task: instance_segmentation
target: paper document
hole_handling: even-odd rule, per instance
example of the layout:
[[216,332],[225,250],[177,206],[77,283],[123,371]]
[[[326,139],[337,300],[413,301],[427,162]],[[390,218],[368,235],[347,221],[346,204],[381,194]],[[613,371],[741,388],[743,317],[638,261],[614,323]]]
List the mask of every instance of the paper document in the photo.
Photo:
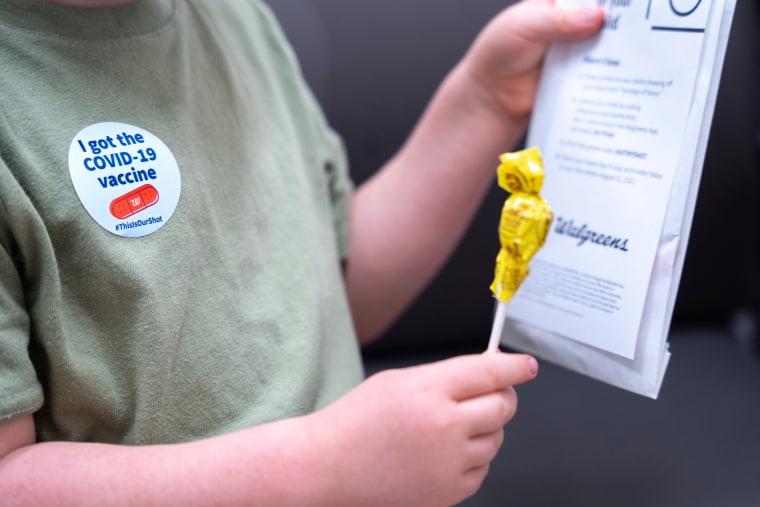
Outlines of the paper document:
[[510,304],[502,344],[532,353],[595,378],[652,398],[657,396],[668,361],[667,338],[687,241],[735,0],[602,0],[607,12],[606,26],[595,40],[553,45],[547,56],[526,145],[541,149],[546,173],[543,194],[557,215],[544,247],[531,262],[531,272]]

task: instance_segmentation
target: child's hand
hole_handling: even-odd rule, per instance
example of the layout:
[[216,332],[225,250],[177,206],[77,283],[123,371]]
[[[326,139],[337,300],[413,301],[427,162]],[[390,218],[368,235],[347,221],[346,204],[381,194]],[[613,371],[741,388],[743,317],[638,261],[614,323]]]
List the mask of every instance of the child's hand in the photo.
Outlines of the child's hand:
[[325,477],[338,481],[328,487],[336,494],[332,505],[337,507],[345,505],[439,507],[452,505],[476,493],[488,471],[489,465],[503,442],[503,426],[514,416],[517,406],[517,396],[512,386],[533,379],[537,371],[536,360],[526,355],[487,353],[480,355],[464,356],[426,365],[382,372],[373,376],[329,407],[311,416],[315,436],[335,460],[326,464]]
[[604,20],[604,10],[598,6],[572,10],[560,9],[554,6],[554,0],[524,0],[506,9],[486,26],[474,43],[463,62],[470,77],[492,105],[501,113],[515,120],[526,120],[532,109],[542,60],[550,42],[557,40],[570,40],[590,37],[600,29]]

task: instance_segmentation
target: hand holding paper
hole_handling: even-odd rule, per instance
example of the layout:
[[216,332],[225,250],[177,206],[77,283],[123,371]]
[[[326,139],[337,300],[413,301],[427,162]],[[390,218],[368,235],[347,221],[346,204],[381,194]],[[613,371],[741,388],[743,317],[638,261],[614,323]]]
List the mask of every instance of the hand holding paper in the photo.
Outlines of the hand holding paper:
[[539,151],[536,147],[513,153],[507,153],[500,156],[501,164],[498,169],[498,177],[499,185],[511,194],[503,206],[499,230],[501,248],[496,260],[495,276],[490,288],[494,295],[499,300],[487,351],[493,352],[497,350],[504,322],[507,302],[514,295],[529,272],[529,261],[544,243],[554,216],[550,206],[539,194],[543,184],[544,171]]
[[[547,52],[527,140],[529,145],[540,147],[549,172],[543,191],[557,215],[557,223],[539,255],[532,262],[532,275],[512,302],[501,341],[513,348],[608,383],[656,399],[670,358],[667,337],[684,259],[735,0],[702,0],[629,2],[605,1],[607,23],[597,39],[555,45]],[[563,0],[556,5],[564,7],[580,1]]]

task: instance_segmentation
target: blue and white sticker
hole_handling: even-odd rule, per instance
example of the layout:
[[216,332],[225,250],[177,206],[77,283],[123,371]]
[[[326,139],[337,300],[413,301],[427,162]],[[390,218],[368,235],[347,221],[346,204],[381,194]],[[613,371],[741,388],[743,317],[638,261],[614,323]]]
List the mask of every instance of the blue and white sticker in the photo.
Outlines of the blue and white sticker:
[[181,188],[181,178],[178,164],[171,150],[158,137],[142,128],[118,122],[103,122],[90,125],[81,130],[73,139],[69,151],[69,167],[71,179],[76,192],[85,209],[98,224],[111,233],[124,237],[140,237],[153,233],[167,223],[178,206]]

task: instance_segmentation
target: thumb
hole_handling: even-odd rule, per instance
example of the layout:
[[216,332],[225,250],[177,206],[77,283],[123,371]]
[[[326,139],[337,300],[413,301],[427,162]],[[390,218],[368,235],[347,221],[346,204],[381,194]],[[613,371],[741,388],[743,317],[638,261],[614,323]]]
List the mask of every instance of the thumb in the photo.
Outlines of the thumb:
[[513,23],[515,30],[527,40],[542,42],[549,42],[557,40],[570,40],[586,38],[594,34],[601,28],[605,18],[605,12],[603,8],[597,5],[574,8],[558,8],[546,1],[525,1],[518,4],[515,9]]
[[486,352],[481,354],[459,356],[431,364],[430,373],[440,377],[436,380],[441,383],[452,398],[459,401],[485,394],[507,389],[512,386],[532,380],[538,373],[538,363],[532,356],[521,354],[515,354]]

